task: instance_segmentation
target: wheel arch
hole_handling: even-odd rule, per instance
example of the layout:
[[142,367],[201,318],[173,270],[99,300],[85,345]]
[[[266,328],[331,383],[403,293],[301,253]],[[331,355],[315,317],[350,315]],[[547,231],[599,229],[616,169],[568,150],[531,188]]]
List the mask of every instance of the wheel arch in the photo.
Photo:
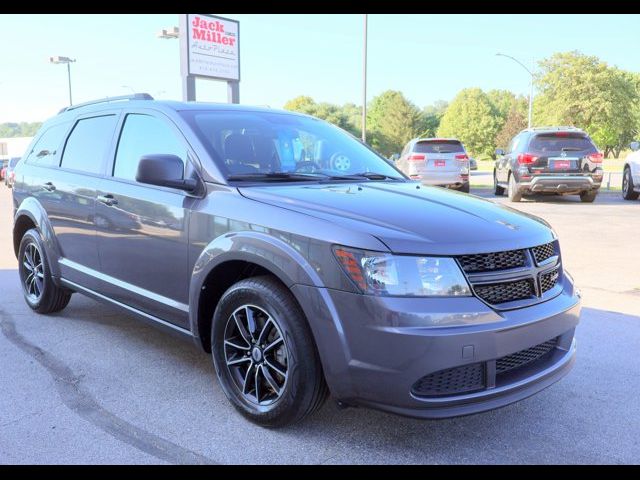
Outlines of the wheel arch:
[[[272,236],[259,232],[234,232],[215,239],[201,252],[195,263],[190,282],[189,307],[189,327],[196,342],[204,351],[210,352],[210,331],[213,314],[221,297],[230,286],[245,278],[267,274],[271,275],[288,288],[300,306],[301,301],[290,287],[296,284],[321,286],[322,282],[317,273],[303,256],[289,244]],[[314,328],[310,325],[312,333]]]
[[36,228],[40,233],[46,249],[46,256],[48,260],[48,265],[53,277],[59,277],[58,259],[61,255],[58,243],[44,208],[37,200],[32,197],[28,197],[22,202],[17,210],[14,218],[13,235],[13,242],[14,252],[17,258],[21,240],[25,233],[32,228]]

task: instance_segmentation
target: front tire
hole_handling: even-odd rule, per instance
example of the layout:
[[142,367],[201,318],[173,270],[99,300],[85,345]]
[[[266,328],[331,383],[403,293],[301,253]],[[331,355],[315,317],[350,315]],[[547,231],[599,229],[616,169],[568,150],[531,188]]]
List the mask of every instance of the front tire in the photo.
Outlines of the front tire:
[[296,423],[320,408],[327,396],[328,392],[315,344],[304,314],[289,290],[272,276],[259,276],[240,281],[227,290],[219,302],[214,314],[211,334],[213,363],[225,395],[240,413],[254,423],[267,427],[280,427]]
[[623,174],[623,178],[622,189],[623,199],[628,200],[636,200],[640,197],[640,192],[633,191],[635,187],[632,176],[630,168],[627,166],[624,170]]
[[19,272],[24,298],[29,307],[38,313],[47,314],[60,311],[66,307],[71,297],[71,292],[56,285],[53,280],[41,235],[37,229],[30,229],[22,237],[19,249]]
[[513,174],[510,174],[509,177],[507,194],[509,201],[514,202],[520,202],[521,198],[522,198],[522,194],[518,192],[517,183]]
[[494,195],[497,196],[503,196],[505,191],[504,187],[499,186],[498,184],[496,171],[494,170],[493,174],[494,188]]

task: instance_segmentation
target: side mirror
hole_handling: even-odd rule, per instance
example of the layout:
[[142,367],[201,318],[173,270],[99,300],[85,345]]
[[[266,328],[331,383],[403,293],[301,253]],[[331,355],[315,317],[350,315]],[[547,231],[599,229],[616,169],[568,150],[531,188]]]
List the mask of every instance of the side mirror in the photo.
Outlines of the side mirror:
[[640,149],[640,142],[636,141],[632,142],[631,141],[630,146],[631,150],[636,151]]
[[499,148],[495,150],[496,157],[497,156],[503,156],[505,155],[505,151],[502,149]]
[[167,154],[149,154],[141,157],[138,166],[136,177],[136,181],[142,183],[173,188],[185,191],[192,191],[196,188],[197,184],[196,180],[190,179],[185,179],[183,174],[184,164],[181,158],[175,155]]

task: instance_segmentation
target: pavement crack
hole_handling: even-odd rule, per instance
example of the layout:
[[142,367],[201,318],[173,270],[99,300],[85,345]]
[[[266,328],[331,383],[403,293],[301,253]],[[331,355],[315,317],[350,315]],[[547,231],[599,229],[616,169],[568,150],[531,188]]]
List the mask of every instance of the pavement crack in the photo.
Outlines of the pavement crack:
[[62,401],[68,408],[81,417],[115,438],[159,459],[176,464],[213,464],[217,463],[210,459],[133,425],[102,407],[92,394],[82,387],[81,376],[75,374],[71,369],[55,356],[30,342],[16,330],[15,324],[10,315],[0,310],[0,328],[4,336],[15,346],[37,361],[51,376]]

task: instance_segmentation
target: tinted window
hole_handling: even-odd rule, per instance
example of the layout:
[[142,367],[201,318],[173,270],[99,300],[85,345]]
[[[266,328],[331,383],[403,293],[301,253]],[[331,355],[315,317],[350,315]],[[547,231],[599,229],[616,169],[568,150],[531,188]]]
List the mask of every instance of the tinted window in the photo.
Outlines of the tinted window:
[[417,153],[457,153],[464,152],[464,149],[460,141],[423,141],[417,143],[414,147],[413,151]]
[[547,153],[561,153],[563,150],[568,152],[573,151],[579,152],[592,151],[597,149],[588,137],[580,134],[569,134],[562,132],[538,135],[533,138],[530,144],[529,148],[532,152],[544,154]]
[[128,114],[119,140],[113,174],[114,177],[131,180],[135,180],[139,160],[143,155],[154,154],[172,154],[181,158],[184,162],[187,157],[187,149],[166,122],[155,117],[139,114]]
[[65,123],[52,126],[43,133],[32,148],[25,160],[27,163],[48,166],[57,166],[59,163],[59,158],[56,154],[63,142],[64,136],[68,128],[70,122]]
[[75,126],[67,141],[63,154],[61,167],[96,174],[102,172],[103,163],[106,152],[111,142],[117,119],[115,115],[95,117],[79,120]]
[[405,178],[383,158],[344,131],[322,120],[298,115],[272,112],[186,111],[182,113],[208,150],[211,156],[227,175],[277,172],[293,172],[316,173],[320,176],[375,172],[398,178]]

